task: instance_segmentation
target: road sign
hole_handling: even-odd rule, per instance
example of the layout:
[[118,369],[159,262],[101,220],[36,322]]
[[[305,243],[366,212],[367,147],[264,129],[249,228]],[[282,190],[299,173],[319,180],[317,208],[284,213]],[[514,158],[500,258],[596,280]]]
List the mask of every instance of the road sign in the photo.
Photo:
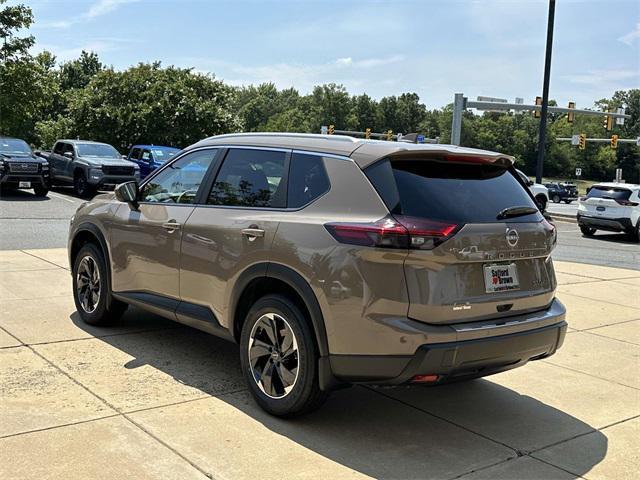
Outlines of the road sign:
[[[616,117],[615,120],[615,124],[618,125],[624,125],[624,117]],[[625,113],[625,109],[621,107],[619,107],[616,113],[620,114],[624,114]]]
[[577,135],[572,135],[571,140],[571,145],[576,146],[578,146],[580,143],[580,135],[576,134]]
[[416,137],[416,143],[422,144],[425,143],[425,135],[424,135],[421,134]]
[[575,172],[576,176],[576,177],[580,177],[582,173],[582,169],[580,168],[576,168]]

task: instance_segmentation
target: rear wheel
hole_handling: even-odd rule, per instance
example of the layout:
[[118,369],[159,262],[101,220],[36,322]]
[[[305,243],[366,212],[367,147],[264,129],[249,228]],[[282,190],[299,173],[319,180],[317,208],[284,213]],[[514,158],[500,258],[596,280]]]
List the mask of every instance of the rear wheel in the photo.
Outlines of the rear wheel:
[[35,186],[34,187],[34,191],[35,195],[39,197],[43,197],[47,196],[49,189],[44,185],[37,185]]
[[240,343],[240,358],[243,372],[253,397],[262,408],[271,414],[284,417],[295,416],[309,412],[319,407],[327,397],[327,393],[320,390],[318,375],[318,353],[313,333],[303,313],[289,298],[279,295],[267,295],[256,302],[249,312],[243,325]]
[[592,236],[595,234],[596,230],[595,228],[589,227],[581,224],[580,229],[583,235],[588,236]]
[[560,203],[561,199],[559,195],[555,194],[557,195],[553,195],[552,200],[555,203]]
[[127,308],[126,304],[114,299],[111,294],[107,274],[107,267],[102,253],[96,245],[89,243],[82,247],[75,258],[72,272],[74,299],[77,311],[84,322],[91,325],[105,326],[114,323],[120,318]]

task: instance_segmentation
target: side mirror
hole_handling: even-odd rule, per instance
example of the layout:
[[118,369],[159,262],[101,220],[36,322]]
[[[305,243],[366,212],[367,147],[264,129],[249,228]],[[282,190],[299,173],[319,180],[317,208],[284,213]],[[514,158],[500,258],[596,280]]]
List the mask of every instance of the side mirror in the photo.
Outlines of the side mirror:
[[529,179],[527,181],[527,186],[533,186],[534,184],[534,182]]
[[115,187],[115,196],[118,201],[125,202],[129,204],[133,209],[138,209],[138,197],[139,193],[138,186],[137,182],[133,181],[123,183],[119,184]]
[[128,156],[126,155],[121,155],[121,157],[123,160],[127,160],[128,158]]
[[72,159],[74,156],[73,152],[67,151],[66,150],[63,154],[63,156],[67,157],[68,158]]

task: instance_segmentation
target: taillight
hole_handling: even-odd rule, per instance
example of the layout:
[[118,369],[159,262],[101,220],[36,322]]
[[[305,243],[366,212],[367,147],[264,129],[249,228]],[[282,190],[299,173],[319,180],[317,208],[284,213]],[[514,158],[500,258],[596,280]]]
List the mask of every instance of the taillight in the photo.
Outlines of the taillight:
[[543,219],[542,222],[543,227],[548,234],[550,235],[551,245],[553,247],[556,245],[557,241],[557,230],[554,224],[550,222],[546,219]]
[[627,200],[618,199],[614,200],[620,205],[625,206],[636,206],[640,205],[636,202],[634,202]]
[[341,243],[364,246],[407,249],[432,249],[452,236],[460,229],[461,225],[451,223],[404,216],[396,216],[388,215],[382,219],[372,223],[346,223],[338,222],[325,224],[325,227],[334,238]]

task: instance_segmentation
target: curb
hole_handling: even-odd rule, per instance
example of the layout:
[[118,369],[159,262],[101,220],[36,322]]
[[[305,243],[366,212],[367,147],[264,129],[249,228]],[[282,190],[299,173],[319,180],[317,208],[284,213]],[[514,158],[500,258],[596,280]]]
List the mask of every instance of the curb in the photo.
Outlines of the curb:
[[577,219],[576,215],[566,214],[562,214],[558,213],[548,212],[548,213],[552,218],[566,222],[577,223]]

